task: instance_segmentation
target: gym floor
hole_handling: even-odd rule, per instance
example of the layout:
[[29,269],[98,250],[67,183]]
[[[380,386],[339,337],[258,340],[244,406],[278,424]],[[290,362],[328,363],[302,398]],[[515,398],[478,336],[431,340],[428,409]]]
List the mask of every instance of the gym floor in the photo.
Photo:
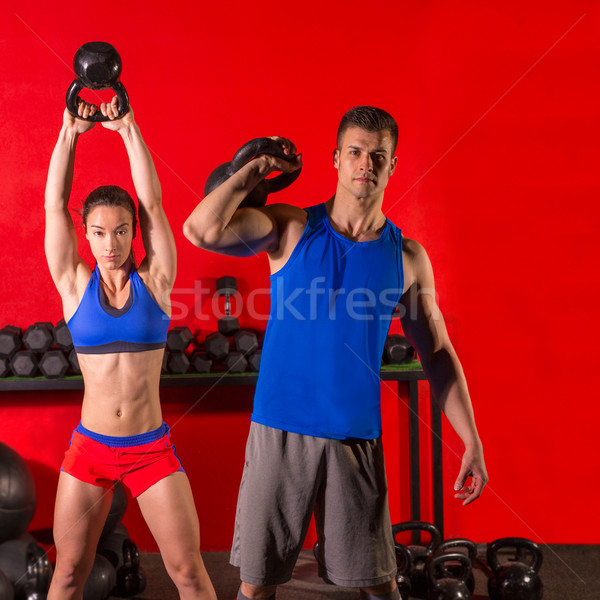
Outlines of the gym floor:
[[[544,560],[540,573],[544,587],[543,600],[598,600],[600,596],[600,546],[593,545],[554,545],[543,546]],[[346,600],[358,600],[360,595],[354,590],[326,584],[317,576],[317,566],[310,550],[303,550],[296,566],[292,580],[280,588],[277,595],[278,600],[324,600],[329,599]],[[213,581],[219,600],[234,600],[239,586],[239,570],[229,564],[229,554],[223,552],[203,554],[204,561]],[[141,563],[146,571],[148,581],[147,590],[137,598],[147,600],[177,600],[178,596],[174,586],[166,573],[159,554],[143,554]],[[476,584],[474,600],[487,598],[487,581],[484,564],[479,559],[475,569]],[[478,547],[478,557],[482,559],[485,555],[485,544]]]

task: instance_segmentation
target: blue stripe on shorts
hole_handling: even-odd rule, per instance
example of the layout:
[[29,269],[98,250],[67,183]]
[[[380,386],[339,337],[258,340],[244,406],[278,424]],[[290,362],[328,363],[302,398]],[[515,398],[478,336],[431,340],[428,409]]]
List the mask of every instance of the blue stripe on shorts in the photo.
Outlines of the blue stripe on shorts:
[[156,441],[160,439],[169,433],[169,427],[164,421],[159,428],[142,434],[122,437],[118,436],[109,436],[96,433],[84,428],[80,422],[76,429],[79,433],[109,447],[125,447],[142,445]]

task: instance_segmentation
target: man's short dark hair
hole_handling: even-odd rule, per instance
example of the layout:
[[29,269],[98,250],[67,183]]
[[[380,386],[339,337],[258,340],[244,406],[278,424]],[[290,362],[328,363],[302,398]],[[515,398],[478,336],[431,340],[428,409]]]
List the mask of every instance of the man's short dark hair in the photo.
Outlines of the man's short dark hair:
[[345,131],[350,127],[358,127],[370,132],[377,132],[385,130],[389,130],[391,134],[393,143],[392,154],[395,152],[398,140],[398,127],[396,122],[392,116],[382,109],[366,105],[364,106],[356,106],[347,111],[343,116],[340,123],[337,134],[337,147],[340,148],[341,142]]

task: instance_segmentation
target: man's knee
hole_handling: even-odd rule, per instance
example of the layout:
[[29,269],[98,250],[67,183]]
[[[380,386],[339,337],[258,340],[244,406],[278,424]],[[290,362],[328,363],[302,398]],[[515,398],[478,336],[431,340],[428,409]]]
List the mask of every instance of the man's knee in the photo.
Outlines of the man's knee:
[[389,581],[389,582],[376,586],[361,589],[361,600],[400,600],[401,596],[394,580]]
[[276,586],[258,586],[242,582],[237,596],[237,600],[274,600],[275,598]]

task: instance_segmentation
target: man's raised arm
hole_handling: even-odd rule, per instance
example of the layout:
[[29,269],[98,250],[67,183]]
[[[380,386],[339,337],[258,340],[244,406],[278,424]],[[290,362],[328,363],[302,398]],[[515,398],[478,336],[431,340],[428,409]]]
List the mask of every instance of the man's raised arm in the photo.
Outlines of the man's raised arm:
[[[291,163],[270,155],[262,154],[253,159],[204,198],[196,207],[184,224],[183,230],[186,238],[193,244],[201,248],[215,252],[235,256],[249,256],[264,251],[275,251],[279,243],[279,234],[275,220],[269,213],[269,208],[239,208],[240,204],[256,185],[274,171],[291,172],[301,167],[301,156]],[[290,141],[278,138],[287,153],[294,153],[295,149]]]

